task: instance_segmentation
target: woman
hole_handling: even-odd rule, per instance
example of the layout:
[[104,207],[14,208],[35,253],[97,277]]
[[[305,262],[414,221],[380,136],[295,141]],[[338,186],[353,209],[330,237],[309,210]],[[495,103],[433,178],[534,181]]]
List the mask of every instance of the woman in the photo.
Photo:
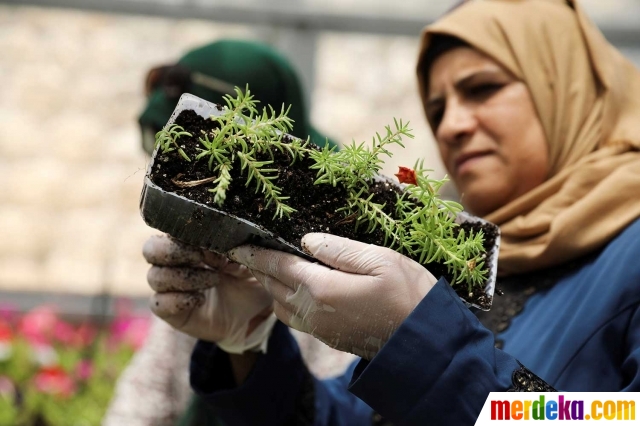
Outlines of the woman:
[[[144,150],[151,154],[155,146],[155,134],[164,127],[183,93],[189,93],[215,103],[224,103],[223,95],[235,95],[234,87],[238,86],[243,89],[249,84],[252,94],[263,106],[270,105],[279,112],[283,104],[292,107],[288,114],[294,121],[293,135],[306,139],[308,136],[316,144],[323,146],[327,138],[321,134],[311,125],[306,105],[306,100],[298,77],[289,61],[274,49],[261,43],[239,40],[221,40],[192,50],[186,54],[175,64],[157,67],[150,70],[146,77],[145,86],[148,101],[139,118]],[[335,145],[334,141],[329,140],[330,145]]]
[[[574,0],[491,0],[466,3],[425,30],[417,71],[425,109],[444,162],[468,209],[500,225],[503,239],[499,260],[500,284],[508,295],[500,299],[483,325],[461,302],[444,279],[438,280],[418,264],[390,250],[324,234],[307,234],[301,241],[313,256],[332,269],[280,252],[245,246],[232,250],[228,257],[248,267],[274,299],[275,314],[282,322],[275,325],[265,355],[246,355],[243,375],[232,378],[228,356],[213,343],[200,341],[192,355],[191,384],[231,424],[286,424],[304,408],[295,397],[311,387],[316,402],[309,414],[316,425],[365,425],[380,420],[373,410],[396,425],[473,425],[490,391],[640,391],[640,223],[640,74],[598,32]],[[311,334],[341,350],[364,357],[340,381],[322,382],[308,378],[285,325]],[[155,312],[168,319],[173,316],[165,307]],[[268,385],[276,377],[281,378],[278,386]],[[155,300],[168,297],[160,292]]]

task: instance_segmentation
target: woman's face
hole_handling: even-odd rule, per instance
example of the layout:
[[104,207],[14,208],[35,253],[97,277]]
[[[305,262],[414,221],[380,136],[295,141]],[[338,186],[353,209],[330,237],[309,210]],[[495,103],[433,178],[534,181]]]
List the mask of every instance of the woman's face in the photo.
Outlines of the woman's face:
[[434,132],[442,159],[468,210],[479,216],[484,216],[531,190],[546,179],[548,171],[548,148],[543,128],[537,115],[527,86],[492,59],[472,48],[460,47],[446,52],[436,59],[431,67],[429,79],[429,96],[426,109],[428,119]]

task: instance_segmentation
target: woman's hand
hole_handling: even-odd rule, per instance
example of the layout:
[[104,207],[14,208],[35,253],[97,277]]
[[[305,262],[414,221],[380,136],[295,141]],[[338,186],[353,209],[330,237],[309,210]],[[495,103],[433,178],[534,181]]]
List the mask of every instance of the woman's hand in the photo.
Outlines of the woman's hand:
[[229,353],[241,353],[249,349],[264,348],[274,322],[272,297],[251,274],[244,266],[230,262],[222,256],[186,245],[164,235],[151,237],[144,245],[143,254],[146,260],[152,265],[147,277],[149,284],[156,293],[151,298],[151,311],[176,329],[199,339],[216,342],[219,347]]
[[251,246],[241,246],[228,252],[230,258],[248,267],[275,299],[275,315],[292,328],[309,333],[336,349],[352,353],[370,360],[381,348],[437,281],[434,276],[418,263],[390,249],[362,243],[328,234],[313,233],[303,236],[302,247],[314,257],[330,267],[310,262],[292,254]]

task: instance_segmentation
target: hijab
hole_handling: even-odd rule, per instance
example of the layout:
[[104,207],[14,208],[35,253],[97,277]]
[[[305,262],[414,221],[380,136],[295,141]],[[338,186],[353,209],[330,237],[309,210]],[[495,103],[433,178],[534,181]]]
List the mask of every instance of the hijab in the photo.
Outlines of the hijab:
[[640,72],[613,47],[607,41],[587,16],[576,0],[479,0],[464,4],[423,31],[418,68],[418,78],[423,104],[428,98],[428,54],[431,40],[437,35],[455,37],[497,61],[528,86],[549,146],[550,174],[544,183],[488,215],[486,219],[500,226],[502,237],[499,259],[499,274],[506,275],[542,269],[575,259],[602,247],[640,216]]
[[[187,92],[211,102],[224,104],[222,97],[227,94],[236,95],[232,88],[236,86],[244,91],[247,84],[255,99],[259,101],[258,107],[272,106],[278,113],[284,104],[285,108],[291,105],[288,116],[295,121],[291,135],[305,139],[310,136],[313,143],[323,146],[327,138],[319,133],[310,123],[304,96],[300,82],[290,63],[279,53],[270,47],[261,43],[237,40],[221,40],[192,50],[186,54],[173,66],[163,67],[164,83],[148,89],[148,99],[144,110],[140,116],[139,121],[143,134],[143,144],[146,151],[151,153],[154,141],[153,135],[163,127],[170,117],[182,93]],[[335,145],[334,141],[329,141],[330,145]]]

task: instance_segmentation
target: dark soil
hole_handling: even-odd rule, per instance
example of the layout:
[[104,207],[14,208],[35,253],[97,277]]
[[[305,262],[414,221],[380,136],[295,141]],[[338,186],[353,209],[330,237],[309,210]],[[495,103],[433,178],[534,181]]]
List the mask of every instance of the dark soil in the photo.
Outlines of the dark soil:
[[[197,140],[202,131],[210,131],[216,123],[204,119],[191,110],[182,112],[174,122],[195,136],[179,138],[179,142],[184,151],[193,161],[187,162],[175,151],[157,155],[151,173],[151,180],[163,189],[248,220],[262,226],[283,239],[300,248],[300,238],[308,232],[325,232],[371,244],[384,245],[384,234],[378,230],[366,234],[366,227],[362,226],[356,230],[354,219],[345,218],[344,212],[337,212],[343,205],[347,192],[342,186],[313,185],[317,172],[308,168],[314,163],[308,159],[297,161],[292,165],[288,154],[275,151],[274,166],[280,170],[279,177],[273,182],[282,189],[282,194],[291,197],[286,203],[297,210],[288,218],[274,219],[274,206],[267,207],[261,192],[256,193],[253,182],[246,188],[246,174],[241,175],[239,160],[234,165],[231,174],[233,180],[228,190],[225,203],[221,208],[213,202],[213,194],[208,191],[213,185],[205,184],[190,188],[181,188],[173,183],[172,178],[183,182],[205,179],[212,176],[205,159],[194,161],[201,143]],[[371,186],[371,192],[375,194],[373,200],[378,203],[386,203],[386,213],[394,215],[391,208],[395,203],[398,190],[393,184],[379,182]],[[481,306],[491,306],[491,299],[484,292],[484,288],[474,287],[471,297],[466,284],[453,286],[457,293],[466,300]],[[485,236],[485,248],[489,249],[494,244],[495,232],[493,227],[480,224],[463,223],[460,229],[477,231],[483,229]],[[435,277],[445,276],[450,281],[451,277],[444,265],[433,263],[426,266]],[[491,259],[486,259],[485,263],[489,264]],[[260,160],[270,159],[266,156]]]

